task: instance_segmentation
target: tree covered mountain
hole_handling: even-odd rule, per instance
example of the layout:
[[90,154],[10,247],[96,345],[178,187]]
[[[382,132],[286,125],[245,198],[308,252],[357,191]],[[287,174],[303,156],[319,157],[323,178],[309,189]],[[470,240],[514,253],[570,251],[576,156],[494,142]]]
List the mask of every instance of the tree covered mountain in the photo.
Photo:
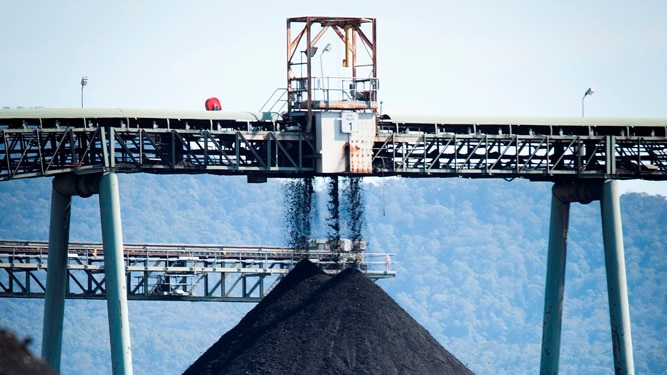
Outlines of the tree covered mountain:
[[[392,253],[397,277],[377,283],[438,340],[477,374],[537,373],[539,367],[547,251],[551,184],[495,180],[372,178],[364,180],[365,222],[363,233],[371,251]],[[290,239],[286,238],[283,181],[271,180],[265,184],[247,184],[243,177],[193,176],[159,176],[119,174],[124,241],[135,243],[200,243],[231,245],[285,245]],[[564,301],[563,329],[560,368],[563,373],[609,373],[613,367],[599,203],[585,205],[572,204]],[[640,194],[626,194],[621,197],[635,364],[638,373],[667,373],[667,292],[663,282],[667,277],[667,235],[663,230],[667,209],[667,198]],[[134,373],[181,373],[251,308],[251,304],[129,301]],[[102,301],[66,301],[62,373],[110,373],[106,304]],[[50,178],[0,182],[0,239],[48,240]],[[43,300],[2,298],[0,302],[0,325],[12,329],[19,337],[33,337],[32,351],[40,353]],[[70,241],[102,241],[97,197],[73,199]],[[321,180],[316,187],[319,219],[313,228],[314,236],[326,236],[326,190]]]

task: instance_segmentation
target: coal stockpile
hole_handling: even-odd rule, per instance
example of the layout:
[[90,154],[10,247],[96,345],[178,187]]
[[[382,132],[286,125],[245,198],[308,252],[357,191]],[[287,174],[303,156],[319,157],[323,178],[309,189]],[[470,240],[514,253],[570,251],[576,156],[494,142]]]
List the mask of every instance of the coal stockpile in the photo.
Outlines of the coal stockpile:
[[379,287],[359,271],[349,268],[333,277],[327,275],[309,261],[303,260],[252,310],[235,327],[225,334],[185,371],[184,375],[205,374],[473,374],[467,368],[444,348],[419,324]]
[[12,333],[4,329],[0,329],[0,375],[47,375],[56,374],[56,372],[51,370],[46,364],[32,354],[27,348],[28,341],[19,341],[17,337]]

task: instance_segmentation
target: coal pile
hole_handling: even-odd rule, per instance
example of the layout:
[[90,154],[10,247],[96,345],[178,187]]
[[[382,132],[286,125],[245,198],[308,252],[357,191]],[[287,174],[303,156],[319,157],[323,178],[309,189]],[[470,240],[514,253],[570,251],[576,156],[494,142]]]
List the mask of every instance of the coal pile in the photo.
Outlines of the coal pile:
[[326,275],[313,263],[303,260],[252,310],[235,327],[225,334],[185,371],[184,375],[205,374],[473,374],[465,366],[444,348],[420,325],[379,287],[359,271],[349,268],[334,277]]
[[0,329],[0,375],[46,375],[57,374],[52,370],[43,362],[32,354],[27,348],[28,341],[21,341],[12,333],[4,329]]

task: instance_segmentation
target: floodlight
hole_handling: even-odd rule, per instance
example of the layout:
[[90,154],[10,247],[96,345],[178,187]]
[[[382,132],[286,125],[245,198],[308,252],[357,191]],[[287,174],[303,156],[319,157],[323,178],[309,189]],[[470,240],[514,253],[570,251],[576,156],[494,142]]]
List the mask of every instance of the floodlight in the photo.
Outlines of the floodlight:
[[582,98],[582,105],[581,103],[582,111],[582,117],[584,117],[584,100],[586,97],[587,96],[591,95],[595,92],[595,88],[593,87],[589,87],[584,94]]

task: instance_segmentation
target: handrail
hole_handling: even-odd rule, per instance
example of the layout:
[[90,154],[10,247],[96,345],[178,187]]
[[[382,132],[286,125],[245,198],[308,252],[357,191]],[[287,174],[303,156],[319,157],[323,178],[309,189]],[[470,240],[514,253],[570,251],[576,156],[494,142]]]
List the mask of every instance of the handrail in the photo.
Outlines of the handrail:
[[[286,98],[288,89],[284,88],[277,88],[269,97],[259,110],[259,112],[279,112],[283,110],[287,104],[287,100]],[[271,102],[278,92],[280,92],[280,95],[266,111],[265,110],[266,106]],[[276,110],[275,109],[276,105],[282,101],[282,105]]]

